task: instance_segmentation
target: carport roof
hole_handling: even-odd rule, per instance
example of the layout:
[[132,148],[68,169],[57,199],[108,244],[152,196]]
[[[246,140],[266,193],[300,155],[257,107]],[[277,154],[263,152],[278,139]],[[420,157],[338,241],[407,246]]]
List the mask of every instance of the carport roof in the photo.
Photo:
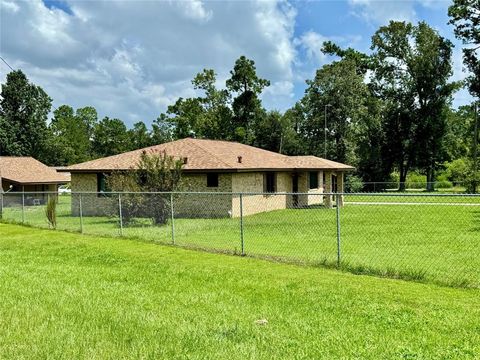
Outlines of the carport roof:
[[58,173],[55,169],[50,167],[31,157],[12,157],[0,156],[0,178],[19,184],[60,184],[70,182],[70,177],[68,174]]

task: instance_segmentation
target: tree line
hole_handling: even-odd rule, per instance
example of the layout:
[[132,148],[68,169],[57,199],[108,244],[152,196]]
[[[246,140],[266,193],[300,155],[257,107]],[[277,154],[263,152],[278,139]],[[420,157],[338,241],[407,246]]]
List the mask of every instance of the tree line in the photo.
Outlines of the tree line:
[[356,166],[356,173],[350,177],[350,184],[361,184],[367,190],[370,182],[399,181],[401,191],[408,179],[416,176],[428,182],[427,190],[433,190],[433,181],[463,181],[474,189],[479,179],[476,173],[474,104],[452,108],[452,97],[457,90],[465,85],[476,100],[480,95],[479,33],[480,5],[476,0],[454,0],[449,9],[450,23],[454,25],[456,36],[464,42],[464,63],[470,74],[464,82],[451,82],[453,44],[426,23],[391,22],[377,30],[372,37],[370,55],[351,48],[343,48],[332,42],[325,42],[321,50],[336,59],[317,70],[313,79],[308,79],[304,96],[291,108],[283,112],[264,109],[260,95],[271,83],[258,75],[254,61],[243,56],[236,60],[224,87],[217,88],[217,73],[212,69],[205,69],[193,78],[192,85],[199,95],[192,98],[180,98],[155,120],[149,128],[142,120],[129,129],[121,119],[105,117],[100,120],[94,107],[74,109],[66,104],[54,109],[52,118],[48,121],[52,100],[40,87],[30,82],[22,71],[11,71],[2,87],[0,105],[0,155],[31,155],[50,165],[67,165],[187,137],[193,137],[236,141],[289,155],[314,155]]

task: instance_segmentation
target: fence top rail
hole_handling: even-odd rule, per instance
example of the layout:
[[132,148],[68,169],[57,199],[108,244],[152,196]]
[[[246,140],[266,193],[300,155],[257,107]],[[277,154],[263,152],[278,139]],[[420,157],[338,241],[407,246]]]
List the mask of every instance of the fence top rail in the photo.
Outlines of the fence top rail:
[[[444,182],[445,181],[433,181],[429,182],[425,181],[402,181],[404,182],[396,181],[364,181],[363,184],[397,184],[395,185],[402,184],[436,184]],[[454,181],[456,180],[452,181],[449,181],[449,182],[457,184],[467,183],[469,181],[464,180],[460,181]]]
[[331,192],[317,192],[313,193],[309,192],[276,192],[272,193],[268,192],[238,192],[196,191],[151,192],[100,192],[88,191],[74,192],[61,194],[56,191],[33,191],[25,192],[21,191],[17,192],[9,191],[11,192],[0,192],[0,195],[6,196],[13,195],[19,196],[24,195],[38,195],[40,194],[49,195],[47,194],[64,196],[79,195],[132,195],[136,194],[151,195],[211,195],[209,196],[230,195],[236,196],[243,195],[260,195],[269,196],[292,195],[296,195],[300,196],[304,195],[313,196],[333,196],[337,195],[350,196],[375,197],[460,197],[480,197],[480,194],[475,194],[443,193],[419,193],[397,192],[393,193],[387,192]]

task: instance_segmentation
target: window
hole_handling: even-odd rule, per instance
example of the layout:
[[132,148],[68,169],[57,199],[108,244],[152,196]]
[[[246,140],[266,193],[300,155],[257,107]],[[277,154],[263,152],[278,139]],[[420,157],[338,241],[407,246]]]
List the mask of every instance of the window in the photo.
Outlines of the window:
[[219,183],[219,175],[216,173],[207,173],[207,187],[218,187]]
[[[98,196],[101,196],[100,192],[101,193],[108,192],[112,191],[107,187],[106,177],[104,173],[97,173],[97,188]],[[106,196],[108,194],[106,194],[102,196]]]
[[312,171],[310,172],[309,173],[309,188],[312,189],[317,189],[318,187],[318,172]]
[[276,192],[276,174],[273,172],[269,172],[264,174],[264,192],[268,193],[272,193]]

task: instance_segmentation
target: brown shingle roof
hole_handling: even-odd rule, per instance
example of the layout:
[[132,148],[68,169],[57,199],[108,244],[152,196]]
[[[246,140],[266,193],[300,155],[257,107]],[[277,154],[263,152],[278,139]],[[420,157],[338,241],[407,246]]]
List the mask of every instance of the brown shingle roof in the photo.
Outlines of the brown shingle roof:
[[[179,159],[187,158],[187,162],[182,169],[186,171],[204,171],[208,170],[231,171],[277,170],[314,169],[327,169],[348,170],[354,167],[313,156],[288,156],[246,145],[234,142],[186,138],[184,139],[158,145],[121,154],[73,165],[65,169],[65,171],[76,172],[120,170],[127,170],[135,167],[142,152],[153,153],[164,153]],[[241,156],[241,162],[238,161]]]
[[65,174],[59,173],[53,168],[49,167],[46,165],[31,157],[6,157],[0,156],[0,177],[13,182],[21,184],[38,184],[61,183],[66,183],[70,181],[70,176]]

